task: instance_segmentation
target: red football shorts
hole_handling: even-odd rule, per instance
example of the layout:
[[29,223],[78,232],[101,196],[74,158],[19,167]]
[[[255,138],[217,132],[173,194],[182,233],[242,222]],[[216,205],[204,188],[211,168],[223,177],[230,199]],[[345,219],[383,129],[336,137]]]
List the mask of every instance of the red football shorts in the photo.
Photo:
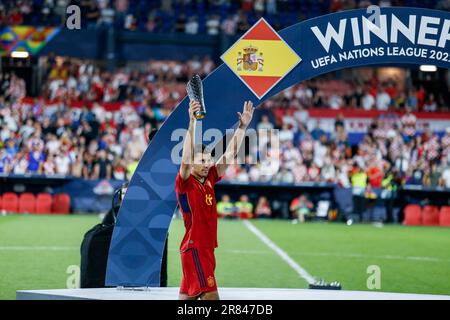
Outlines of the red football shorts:
[[191,248],[181,253],[181,259],[183,275],[180,286],[180,293],[185,294],[192,297],[197,296],[205,292],[210,292],[217,291],[217,288],[214,274],[215,268],[215,262],[214,249],[196,248]]

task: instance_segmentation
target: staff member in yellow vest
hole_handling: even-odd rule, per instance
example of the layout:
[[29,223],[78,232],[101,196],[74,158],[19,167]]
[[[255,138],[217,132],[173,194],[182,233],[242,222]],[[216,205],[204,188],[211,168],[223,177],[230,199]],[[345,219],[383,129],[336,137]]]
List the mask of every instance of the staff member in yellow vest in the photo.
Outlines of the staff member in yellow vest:
[[217,209],[218,217],[220,218],[224,218],[231,219],[235,217],[235,207],[231,201],[229,195],[225,194],[223,194],[220,201],[217,204]]
[[248,196],[244,194],[245,195],[241,195],[240,200],[235,203],[237,214],[241,219],[249,219],[253,218],[253,205],[249,200]]

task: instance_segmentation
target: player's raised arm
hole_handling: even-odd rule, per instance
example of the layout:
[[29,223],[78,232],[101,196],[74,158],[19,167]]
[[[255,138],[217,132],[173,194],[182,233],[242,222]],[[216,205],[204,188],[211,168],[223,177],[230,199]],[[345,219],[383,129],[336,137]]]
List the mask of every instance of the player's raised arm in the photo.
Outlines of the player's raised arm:
[[245,134],[245,132],[253,116],[254,109],[252,101],[245,101],[243,108],[243,112],[238,112],[239,121],[239,125],[234,134],[231,141],[227,147],[225,153],[220,157],[216,163],[218,174],[220,177],[224,174],[227,167],[235,158],[242,144]]
[[182,179],[185,180],[189,178],[191,172],[191,168],[194,160],[193,159],[194,154],[193,150],[194,146],[195,130],[195,126],[196,122],[195,113],[200,110],[200,105],[198,101],[192,100],[189,104],[189,118],[190,118],[188,131],[184,140],[183,147],[182,156],[182,160],[180,168],[180,174]]

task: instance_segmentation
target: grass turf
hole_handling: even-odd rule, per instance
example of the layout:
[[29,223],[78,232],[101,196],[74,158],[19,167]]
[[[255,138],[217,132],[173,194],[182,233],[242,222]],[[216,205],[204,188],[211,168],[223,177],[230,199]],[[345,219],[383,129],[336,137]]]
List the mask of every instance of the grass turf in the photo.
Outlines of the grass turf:
[[[368,276],[367,266],[376,265],[381,268],[381,291],[419,293],[450,294],[450,229],[434,227],[409,227],[390,225],[379,228],[369,225],[351,225],[320,223],[309,223],[302,225],[292,225],[287,221],[253,221],[251,222],[312,275],[330,281],[338,279],[346,290],[368,290],[366,283]],[[16,215],[0,217],[0,299],[14,299],[16,290],[29,289],[65,288],[68,277],[67,268],[71,265],[80,265],[79,247],[84,233],[100,220],[97,216],[78,215],[64,216],[42,216]],[[216,276],[219,287],[260,287],[307,288],[307,283],[279,257],[253,234],[239,221],[219,221],[219,247],[216,252],[217,265]],[[181,275],[178,247],[184,231],[182,221],[175,219],[169,233],[168,286],[178,286]]]

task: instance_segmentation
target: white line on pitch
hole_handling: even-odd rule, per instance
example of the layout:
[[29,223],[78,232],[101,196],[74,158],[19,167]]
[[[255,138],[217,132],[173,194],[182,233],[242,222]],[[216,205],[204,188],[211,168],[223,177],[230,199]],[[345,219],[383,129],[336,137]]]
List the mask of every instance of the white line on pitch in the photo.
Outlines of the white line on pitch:
[[[379,259],[394,260],[414,260],[428,262],[450,262],[450,259],[441,258],[437,257],[415,256],[407,256],[385,255],[367,255],[363,254],[343,253],[317,252],[302,252],[294,251],[296,252],[291,252],[291,256],[315,256],[347,258]],[[264,255],[271,254],[266,251],[256,250],[237,250],[231,249],[222,251],[235,254],[247,254]]]
[[79,247],[71,246],[0,246],[0,251],[52,251],[62,251],[75,250],[79,250]]
[[248,229],[258,237],[261,241],[278,254],[281,258],[283,260],[303,278],[306,282],[310,284],[315,282],[315,278],[312,276],[303,268],[298,264],[283,250],[279,247],[273,242],[263,233],[258,229],[250,222],[248,220],[244,220],[243,223]]

